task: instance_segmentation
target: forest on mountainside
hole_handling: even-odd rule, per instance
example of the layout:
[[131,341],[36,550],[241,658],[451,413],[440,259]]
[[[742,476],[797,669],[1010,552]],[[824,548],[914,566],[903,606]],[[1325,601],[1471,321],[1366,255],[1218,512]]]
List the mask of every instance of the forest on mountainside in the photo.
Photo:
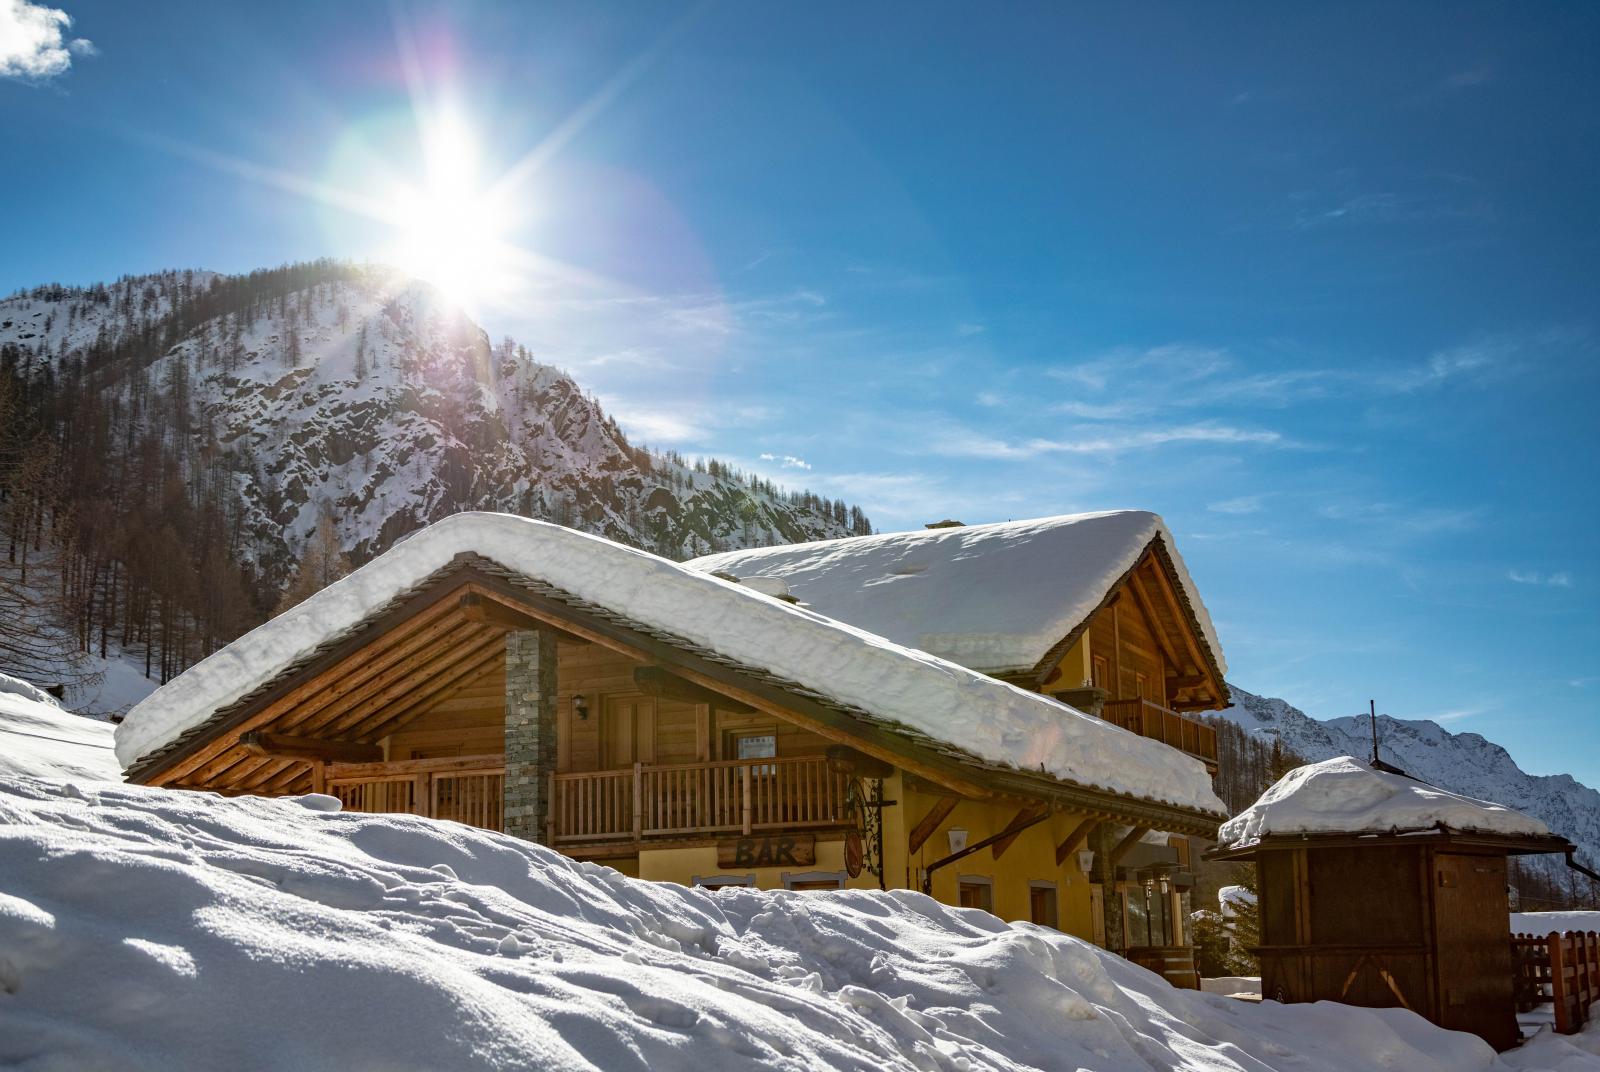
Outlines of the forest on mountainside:
[[[483,389],[468,368],[456,393],[406,383],[442,361],[398,329],[390,332],[387,413],[409,407],[415,439],[384,444],[426,472],[397,474],[435,489],[433,500],[381,516],[381,526],[330,550],[326,521],[344,507],[281,475],[270,445],[282,442],[286,458],[305,454],[306,427],[265,429],[271,409],[219,415],[232,402],[216,385],[260,388],[249,404],[306,381],[318,357],[301,349],[317,330],[352,336],[354,381],[334,386],[358,396],[367,377],[378,378],[379,341],[352,312],[348,296],[369,285],[370,267],[325,260],[231,276],[172,271],[83,288],[43,285],[0,303],[0,541],[0,669],[54,683],[79,673],[77,654],[122,655],[162,682],[270,616],[288,590],[302,599],[313,573],[319,584],[374,555],[437,515],[462,509],[507,509],[593,531],[668,555],[773,538],[803,539],[871,532],[862,510],[806,492],[790,492],[714,459],[690,459],[629,444],[615,421],[557,371],[537,364],[509,339],[491,350],[478,327],[460,316],[440,330],[457,350],[498,362],[490,377],[543,368],[542,393],[524,402],[534,416],[557,385],[563,409],[534,431],[550,443],[573,426],[585,449],[607,451],[590,471],[555,473],[523,470],[523,491],[494,486],[499,474],[463,473],[456,458],[486,454],[511,433],[471,409]],[[326,455],[357,455],[358,473],[374,468],[343,430],[312,427]],[[431,445],[443,430],[460,451],[435,470],[436,456],[410,450]],[[243,379],[251,361],[275,363],[278,385]],[[292,536],[288,522],[308,509],[317,514],[316,531]],[[539,446],[544,465],[568,464],[546,446]],[[223,415],[236,423],[226,442],[216,432]],[[239,425],[272,438],[267,444],[238,435]],[[371,398],[355,397],[349,409],[371,411]],[[513,377],[505,391],[518,400],[523,379]],[[259,347],[261,333],[270,330],[275,349]],[[18,325],[18,309],[43,318]],[[696,517],[672,521],[681,504]],[[385,332],[391,320],[373,313]]]

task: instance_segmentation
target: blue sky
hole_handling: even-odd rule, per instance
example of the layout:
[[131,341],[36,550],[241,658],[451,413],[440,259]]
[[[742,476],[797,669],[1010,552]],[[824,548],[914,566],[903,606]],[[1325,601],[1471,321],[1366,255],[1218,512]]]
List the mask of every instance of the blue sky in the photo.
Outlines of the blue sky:
[[1217,620],[1236,683],[1328,716],[1378,709],[1484,733],[1536,773],[1567,771],[1600,786],[1596,370],[1600,227],[1600,8],[1580,4],[1007,6],[453,4],[447,10],[386,4],[152,5],[54,0],[68,11],[0,83],[1,196],[7,206],[0,289],[185,265],[231,271],[324,255],[381,257],[395,239],[388,189],[424,171],[412,116],[447,110],[477,137],[480,175],[500,183],[498,240],[519,256],[472,304],[491,335],[511,334],[594,390],[641,441],[709,454],[863,505],[882,529],[1135,505],[1165,514]]

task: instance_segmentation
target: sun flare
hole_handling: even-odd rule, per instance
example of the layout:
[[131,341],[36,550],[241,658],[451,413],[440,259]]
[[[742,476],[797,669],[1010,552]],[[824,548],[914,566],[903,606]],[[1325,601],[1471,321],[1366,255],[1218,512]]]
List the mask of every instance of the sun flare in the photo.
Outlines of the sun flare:
[[470,129],[456,117],[445,115],[421,124],[421,182],[401,184],[389,195],[386,215],[397,231],[389,259],[405,272],[433,284],[459,305],[471,307],[486,299],[501,285],[509,271],[511,250],[508,240],[514,222],[512,209],[479,174],[477,145]]

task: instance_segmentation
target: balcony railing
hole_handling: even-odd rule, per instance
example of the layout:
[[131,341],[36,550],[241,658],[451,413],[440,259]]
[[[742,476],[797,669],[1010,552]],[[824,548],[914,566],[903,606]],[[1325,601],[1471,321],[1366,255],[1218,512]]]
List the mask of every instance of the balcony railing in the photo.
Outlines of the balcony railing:
[[325,790],[339,799],[348,810],[387,813],[407,813],[457,821],[489,830],[503,830],[503,797],[504,759],[500,754],[441,759],[355,764],[329,764]]
[[[832,770],[823,756],[659,765],[550,775],[550,832],[556,842],[637,841],[647,838],[743,833],[783,828],[843,825],[847,820],[846,776]],[[418,814],[495,830],[503,830],[504,756],[479,756],[357,764],[328,764],[325,789],[351,811]]]
[[1145,699],[1105,700],[1100,717],[1131,732],[1163,742],[1203,761],[1211,768],[1215,768],[1218,761],[1217,737],[1215,729],[1201,721],[1182,715]]
[[735,760],[652,766],[637,764],[630,769],[552,775],[551,829],[555,841],[638,840],[652,837],[751,832],[785,827],[837,825],[846,822],[846,777],[836,772],[820,757]]

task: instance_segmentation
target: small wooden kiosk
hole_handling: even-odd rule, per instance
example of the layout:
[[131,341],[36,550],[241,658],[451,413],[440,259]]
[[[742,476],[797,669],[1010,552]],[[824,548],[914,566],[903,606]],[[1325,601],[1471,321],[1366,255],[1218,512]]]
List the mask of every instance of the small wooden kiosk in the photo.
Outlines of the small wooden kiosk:
[[1373,765],[1342,757],[1292,771],[1249,809],[1221,828],[1222,841],[1208,858],[1255,860],[1260,911],[1262,991],[1264,998],[1287,1002],[1329,1000],[1366,1007],[1404,1007],[1443,1027],[1475,1033],[1501,1051],[1518,1043],[1505,859],[1510,855],[1568,851],[1571,845],[1534,819],[1498,805],[1453,794],[1413,779],[1387,764]]

